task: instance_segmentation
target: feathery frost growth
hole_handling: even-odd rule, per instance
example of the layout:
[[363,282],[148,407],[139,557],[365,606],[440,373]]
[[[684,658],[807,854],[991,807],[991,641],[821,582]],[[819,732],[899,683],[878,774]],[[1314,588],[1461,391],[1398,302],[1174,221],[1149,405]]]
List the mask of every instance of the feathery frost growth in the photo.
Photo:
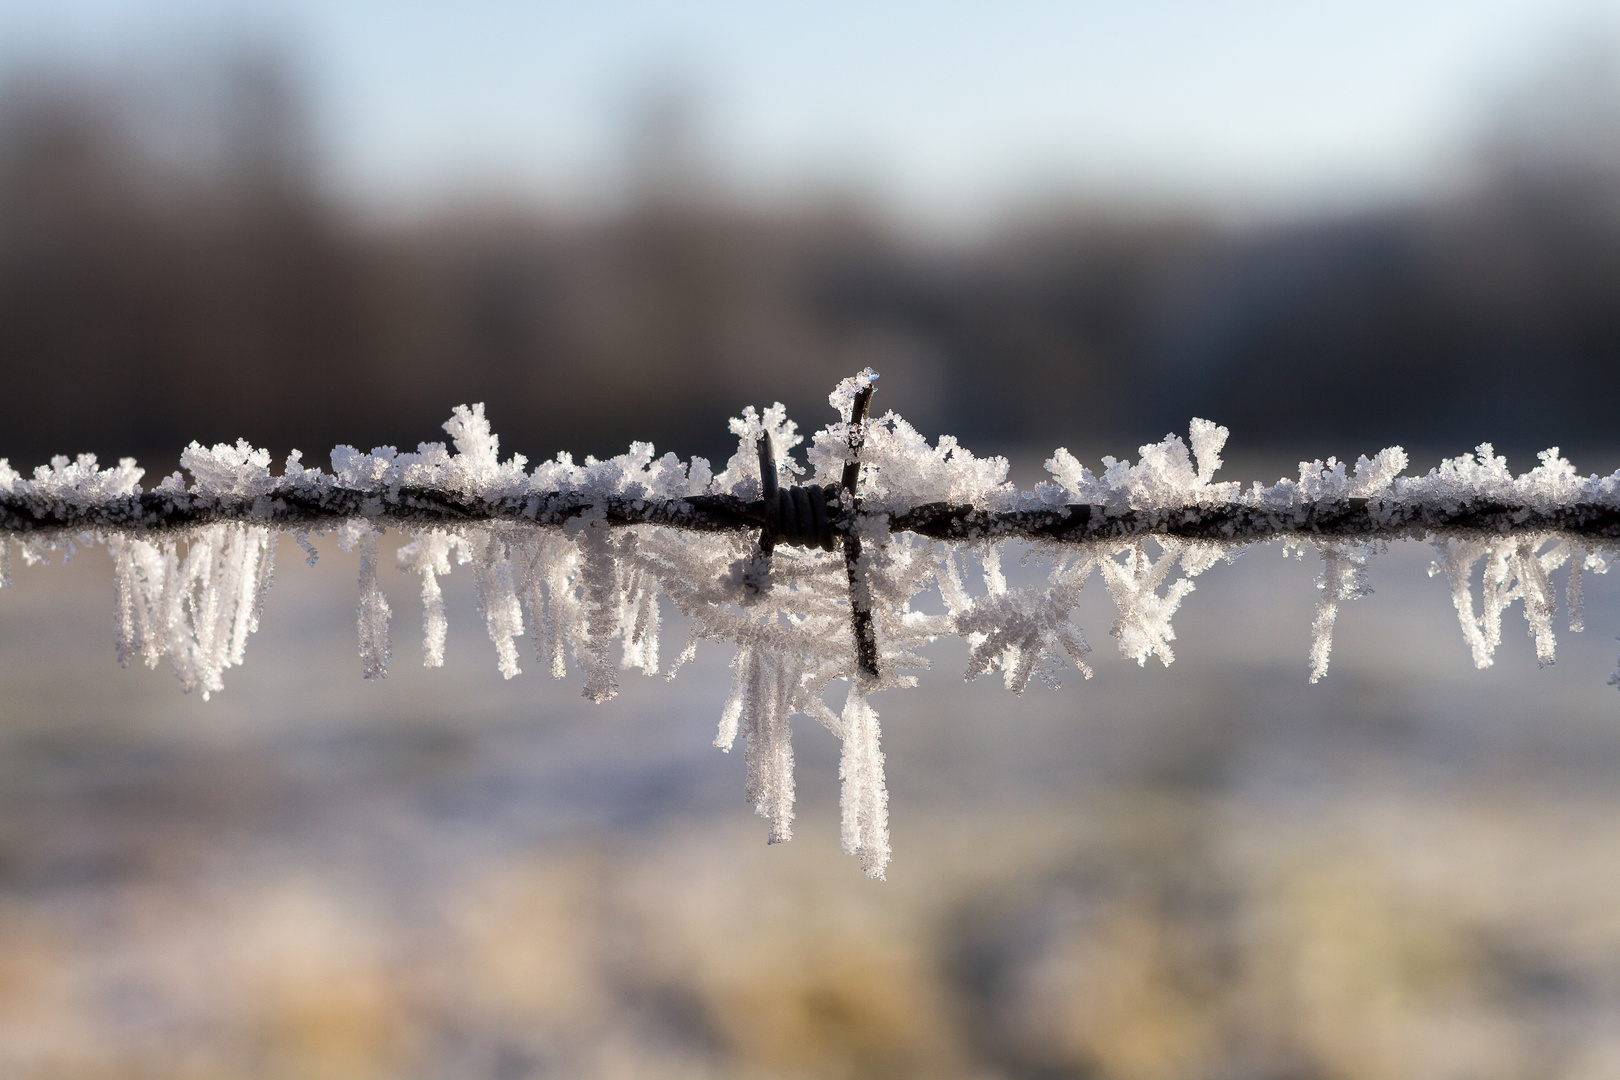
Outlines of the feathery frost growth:
[[[186,691],[219,692],[225,669],[242,662],[272,580],[275,531],[288,530],[314,563],[312,536],[330,532],[359,558],[358,642],[363,676],[385,678],[391,660],[391,606],[376,579],[384,533],[403,533],[397,567],[420,576],[424,664],[443,665],[447,622],[440,577],[468,566],[500,673],[511,679],[529,663],[556,679],[576,668],[591,701],[612,699],[622,669],[674,676],[704,641],[732,644],[733,687],[720,712],[716,746],[729,752],[742,739],[747,798],[768,822],[771,843],[791,838],[795,795],[791,716],[808,715],[841,740],[842,842],[872,877],[883,877],[890,854],[877,692],[914,685],[926,644],[947,635],[968,643],[967,679],[995,672],[1020,695],[1034,677],[1051,687],[1070,663],[1089,679],[1091,645],[1073,617],[1083,588],[1095,574],[1118,610],[1110,632],[1124,658],[1173,663],[1174,616],[1202,573],[1265,540],[1316,551],[1321,565],[1307,672],[1312,683],[1327,674],[1334,626],[1342,603],[1369,594],[1369,562],[1394,538],[1430,539],[1476,665],[1491,664],[1507,607],[1520,602],[1539,661],[1553,663],[1556,592],[1551,575],[1565,566],[1568,627],[1581,630],[1583,573],[1605,572],[1620,542],[1620,475],[1582,477],[1552,448],[1533,471],[1514,477],[1488,444],[1415,477],[1400,447],[1354,463],[1312,461],[1272,486],[1215,481],[1228,430],[1196,418],[1188,435],[1141,447],[1136,463],[1105,457],[1097,474],[1060,447],[1045,464],[1051,479],[1023,492],[1008,482],[1005,459],[976,457],[947,435],[931,443],[896,413],[864,418],[875,372],[845,380],[829,397],[839,419],[811,435],[801,464],[793,455],[803,440],[780,404],[731,420],[738,449],[717,474],[703,458],[684,461],[639,442],[607,461],[562,455],[531,468],[519,454],[503,460],[482,405],[457,407],[445,427],[452,444],[333,450],[330,472],[306,466],[296,451],[275,475],[267,453],[245,443],[186,449],[179,472],[146,491],[132,459],[102,470],[93,456],[58,457],[27,479],[0,462],[0,585],[14,546],[31,565],[102,542],[113,558],[119,661],[168,662]],[[1007,540],[1029,542],[1051,568],[1042,587],[1010,587],[1000,565]],[[667,610],[685,617],[688,637],[666,665],[660,634]],[[868,618],[877,652],[863,661],[851,631]],[[858,464],[857,490],[839,489]]]

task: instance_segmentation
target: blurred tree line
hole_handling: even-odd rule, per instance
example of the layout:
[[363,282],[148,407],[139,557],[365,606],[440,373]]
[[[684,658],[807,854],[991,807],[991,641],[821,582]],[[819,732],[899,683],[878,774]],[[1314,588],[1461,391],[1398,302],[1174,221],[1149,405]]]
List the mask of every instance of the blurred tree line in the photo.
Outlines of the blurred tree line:
[[411,224],[370,221],[323,193],[306,98],[276,57],[249,53],[165,92],[163,109],[136,107],[126,85],[47,69],[13,76],[0,90],[0,349],[8,405],[0,449],[18,467],[82,449],[166,466],[186,441],[246,438],[281,455],[296,445],[320,462],[334,443],[405,445],[435,437],[452,404],[485,400],[507,451],[614,454],[635,438],[681,453],[727,454],[724,420],[745,404],[782,400],[808,429],[830,417],[824,394],[837,378],[869,363],[886,374],[882,404],[983,449],[1067,444],[1079,451],[1124,451],[1204,415],[1233,427],[1235,444],[1283,456],[1351,455],[1400,441],[1418,453],[1459,452],[1486,438],[1519,456],[1556,442],[1568,452],[1610,449],[1620,381],[1620,86],[1608,53],[1562,69],[1500,108],[1468,182],[1425,202],[1240,229],[1206,217],[1093,205],[1029,215],[965,241],[916,235],[853,199],[763,208],[720,193],[678,162],[665,124],[647,138],[652,161],[620,212],[589,219],[520,206],[458,205]]

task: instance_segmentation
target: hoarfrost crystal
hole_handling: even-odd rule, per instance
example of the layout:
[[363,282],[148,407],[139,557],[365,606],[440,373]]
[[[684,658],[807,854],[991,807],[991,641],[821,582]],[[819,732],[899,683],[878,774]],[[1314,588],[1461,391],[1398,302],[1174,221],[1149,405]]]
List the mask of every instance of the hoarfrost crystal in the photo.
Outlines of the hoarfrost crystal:
[[[883,877],[889,860],[888,799],[875,694],[913,685],[928,643],[949,635],[967,642],[967,679],[994,672],[1017,694],[1035,678],[1053,687],[1071,662],[1088,679],[1090,646],[1073,613],[1094,573],[1118,610],[1110,631],[1125,659],[1173,663],[1174,618],[1202,573],[1264,539],[1318,552],[1321,568],[1306,672],[1313,683],[1324,676],[1343,602],[1369,594],[1369,564],[1392,537],[1428,536],[1475,664],[1492,664],[1506,608],[1520,602],[1539,662],[1554,662],[1555,572],[1567,565],[1568,628],[1582,629],[1584,574],[1605,572],[1620,542],[1620,475],[1582,477],[1552,448],[1530,472],[1515,477],[1489,444],[1414,477],[1399,446],[1354,463],[1312,460],[1272,486],[1215,481],[1229,432],[1207,419],[1141,448],[1136,462],[1105,457],[1097,474],[1061,447],[1045,463],[1051,479],[1023,492],[1008,481],[1005,458],[978,458],[947,435],[932,443],[893,411],[851,430],[851,403],[878,378],[869,370],[840,384],[829,398],[840,419],[810,435],[802,464],[792,454],[804,441],[781,405],[746,409],[730,423],[738,448],[718,474],[700,457],[687,462],[642,442],[610,459],[504,460],[482,405],[457,407],[444,427],[453,444],[332,450],[330,472],[306,466],[296,450],[276,476],[267,453],[246,443],[187,447],[178,472],[145,493],[132,459],[102,470],[93,456],[58,457],[26,479],[0,459],[0,585],[7,584],[13,542],[30,565],[104,542],[114,560],[118,659],[168,663],[186,691],[219,692],[224,670],[242,662],[272,580],[275,528],[287,529],[314,565],[313,533],[335,531],[342,550],[359,553],[357,632],[364,676],[384,678],[391,658],[390,605],[378,582],[379,541],[390,526],[409,537],[394,553],[398,569],[420,577],[424,665],[444,664],[447,619],[440,578],[468,564],[500,674],[520,675],[530,649],[540,671],[562,679],[572,661],[591,701],[612,699],[622,669],[657,674],[666,608],[687,621],[687,639],[666,671],[671,679],[705,641],[734,645],[731,692],[721,708],[716,745],[729,752],[742,740],[746,797],[767,822],[770,843],[791,838],[796,791],[790,717],[808,715],[841,740],[842,843],[871,877]],[[759,543],[764,491],[839,484],[850,462],[860,464],[860,489],[835,508],[846,552]],[[1009,536],[1023,536],[1052,567],[1044,585],[1009,586],[1001,564]],[[851,628],[853,608],[873,628],[876,667],[860,662]],[[774,479],[761,476],[760,438],[776,448]],[[928,592],[944,607],[933,615],[912,605]]]

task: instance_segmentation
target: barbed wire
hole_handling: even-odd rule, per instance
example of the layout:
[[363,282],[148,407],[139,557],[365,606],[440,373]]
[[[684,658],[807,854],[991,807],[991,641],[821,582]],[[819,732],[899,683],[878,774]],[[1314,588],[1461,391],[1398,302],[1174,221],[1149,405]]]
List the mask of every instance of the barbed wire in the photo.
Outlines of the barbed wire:
[[860,456],[866,435],[872,388],[869,383],[854,393],[848,424],[848,458],[839,484],[780,487],[774,447],[768,430],[757,438],[762,492],[757,500],[722,493],[648,499],[582,488],[492,497],[488,493],[427,486],[350,486],[325,477],[317,483],[277,480],[256,494],[237,496],[166,486],[147,492],[97,496],[26,484],[0,491],[0,535],[40,539],[104,532],[155,538],[226,522],[259,525],[302,534],[328,531],[360,518],[375,527],[444,528],[491,523],[558,528],[586,514],[610,526],[656,526],[710,533],[758,531],[759,554],[768,559],[780,544],[834,551],[841,547],[849,581],[851,628],[860,671],[879,677],[879,655],[862,547],[889,534],[908,533],[947,543],[970,544],[1015,539],[1054,545],[1117,543],[1157,538],[1239,545],[1284,539],[1318,542],[1374,542],[1414,538],[1484,539],[1558,534],[1597,540],[1620,540],[1620,505],[1590,502],[1552,505],[1487,498],[1448,500],[1334,496],[1277,506],[1238,500],[1147,508],[1074,503],[1002,511],[936,501],[899,510],[874,507],[859,496]]
[[[1293,538],[1317,541],[1378,541],[1448,537],[1472,538],[1564,534],[1597,539],[1620,539],[1620,508],[1587,502],[1547,508],[1489,499],[1446,505],[1386,498],[1329,498],[1278,510],[1226,502],[1147,510],[1072,504],[1037,510],[992,511],[933,502],[894,513],[870,509],[842,486],[780,489],[769,483],[764,497],[753,501],[722,493],[652,501],[572,490],[494,499],[437,489],[405,487],[377,490],[341,486],[268,492],[249,499],[208,497],[157,491],[79,503],[33,492],[0,493],[0,532],[18,537],[105,531],[161,536],[223,522],[258,524],[296,532],[320,532],[360,517],[377,526],[427,528],[489,523],[558,527],[588,512],[611,526],[656,526],[712,533],[760,530],[760,551],[766,558],[779,543],[842,550],[850,584],[851,627],[860,671],[874,679],[880,675],[870,596],[862,563],[863,543],[887,533],[908,533],[949,543],[979,543],[1011,539],[1062,545],[1168,538],[1238,544]],[[761,444],[762,459],[770,455],[768,437]],[[811,511],[802,525],[800,507]],[[761,472],[774,480],[774,466]]]
[[[821,488],[832,537],[844,541],[859,531],[907,532],[941,541],[964,542],[1010,539],[1060,543],[1086,543],[1160,536],[1228,542],[1261,542],[1295,536],[1323,540],[1392,540],[1436,535],[1505,536],[1555,532],[1620,540],[1620,507],[1589,502],[1549,507],[1492,499],[1466,501],[1447,506],[1385,498],[1328,498],[1279,509],[1224,502],[1154,509],[1124,509],[1082,504],[1000,511],[936,502],[894,512],[874,509],[831,485]],[[361,516],[380,526],[427,527],[499,522],[557,527],[589,510],[615,526],[655,525],[707,533],[773,529],[772,542],[810,546],[802,533],[774,525],[765,500],[719,494],[648,500],[580,491],[558,491],[495,499],[436,488],[401,487],[382,490],[334,485],[320,490],[279,490],[249,498],[227,498],[150,492],[81,503],[34,492],[0,493],[0,532],[17,536],[102,530],[163,534],[226,521],[259,524],[290,530],[322,531]]]
[[[721,473],[635,443],[625,456],[577,465],[565,454],[528,472],[521,456],[503,462],[481,406],[458,407],[445,427],[457,447],[424,443],[416,454],[335,448],[332,473],[302,468],[297,453],[273,476],[268,453],[246,444],[189,447],[180,459],[196,482],[175,474],[143,493],[133,459],[99,470],[93,457],[58,458],[27,481],[0,458],[0,586],[15,542],[30,565],[102,541],[114,560],[118,657],[154,666],[165,656],[186,690],[219,691],[224,670],[240,664],[272,583],[276,530],[289,532],[315,563],[311,534],[336,533],[340,548],[359,554],[358,649],[366,678],[385,677],[391,653],[390,607],[378,581],[378,536],[389,527],[409,534],[395,565],[422,578],[424,664],[443,665],[447,616],[438,577],[470,561],[483,619],[504,677],[520,673],[515,639],[532,631],[538,660],[559,678],[570,650],[594,702],[618,692],[609,644],[623,641],[622,667],[658,671],[659,606],[665,598],[692,622],[676,671],[704,639],[734,642],[732,694],[721,714],[717,747],[745,740],[748,797],[771,823],[771,841],[790,838],[794,795],[790,715],[811,715],[840,739],[842,842],[874,877],[888,864],[887,797],[874,692],[914,684],[906,669],[928,665],[917,650],[947,634],[969,643],[968,679],[998,670],[1014,693],[1072,663],[1090,678],[1089,643],[1071,619],[1084,581],[1099,573],[1120,613],[1112,631],[1125,658],[1173,662],[1171,619],[1202,571],[1265,540],[1316,548],[1322,561],[1309,657],[1311,682],[1326,674],[1339,606],[1368,592],[1367,564],[1388,540],[1432,539],[1476,666],[1490,665],[1507,606],[1520,601],[1541,664],[1553,662],[1556,591],[1548,574],[1567,565],[1564,595],[1571,630],[1581,630],[1583,575],[1620,561],[1620,475],[1582,478],[1552,449],[1535,470],[1514,478],[1488,444],[1421,477],[1400,477],[1408,456],[1397,446],[1348,467],[1332,459],[1301,464],[1300,479],[1265,485],[1211,484],[1227,430],[1195,418],[1188,435],[1143,447],[1138,465],[1107,459],[1096,477],[1060,448],[1046,464],[1055,481],[1022,493],[1005,481],[1006,461],[975,458],[944,436],[933,447],[895,414],[871,421],[872,371],[842,382],[829,398],[844,420],[816,433],[806,458],[824,484],[781,484],[801,467],[776,457],[799,442],[780,405],[733,420],[740,448]],[[1008,588],[997,544],[1020,539],[1055,557],[1046,587]],[[982,596],[964,583],[962,555],[977,554],[985,572]],[[911,608],[911,597],[937,588],[943,613]],[[834,681],[850,680],[840,712],[822,698]],[[783,546],[825,553],[809,559],[782,558]],[[1476,605],[1472,576],[1482,559]]]

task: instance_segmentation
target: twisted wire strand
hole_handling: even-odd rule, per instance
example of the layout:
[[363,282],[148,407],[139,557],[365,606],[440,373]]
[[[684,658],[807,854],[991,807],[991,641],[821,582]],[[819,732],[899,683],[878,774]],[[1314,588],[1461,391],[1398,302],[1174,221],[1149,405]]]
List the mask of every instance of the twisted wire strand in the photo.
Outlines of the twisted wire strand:
[[[333,486],[314,492],[289,488],[253,498],[210,498],[155,491],[79,503],[30,493],[0,493],[0,532],[18,539],[47,534],[98,531],[159,534],[230,521],[316,531],[335,528],[351,518],[364,517],[380,525],[414,527],[501,522],[558,527],[582,513],[597,512],[612,526],[657,525],[702,532],[767,530],[776,542],[827,549],[825,526],[831,525],[833,550],[853,526],[858,504],[836,485],[778,488],[774,503],[718,493],[657,501],[568,490],[492,500],[437,488],[367,489]],[[861,504],[858,514],[887,523],[888,530],[953,542],[1019,539],[1064,544],[1165,537],[1230,542],[1256,542],[1293,537],[1329,540],[1389,540],[1441,535],[1489,537],[1555,532],[1620,541],[1620,505],[1578,502],[1551,508],[1486,498],[1447,505],[1332,497],[1277,510],[1229,502],[1141,511],[1077,504],[1029,510],[994,511],[946,503],[931,503],[891,513]]]
[[760,536],[760,545],[765,554],[770,554],[776,544],[781,543],[809,548],[819,547],[828,552],[835,550],[835,536],[841,531],[840,518],[843,507],[838,485],[798,485],[786,488],[779,487],[773,444],[769,431],[761,434],[757,444],[762,482],[760,509],[764,526]]

